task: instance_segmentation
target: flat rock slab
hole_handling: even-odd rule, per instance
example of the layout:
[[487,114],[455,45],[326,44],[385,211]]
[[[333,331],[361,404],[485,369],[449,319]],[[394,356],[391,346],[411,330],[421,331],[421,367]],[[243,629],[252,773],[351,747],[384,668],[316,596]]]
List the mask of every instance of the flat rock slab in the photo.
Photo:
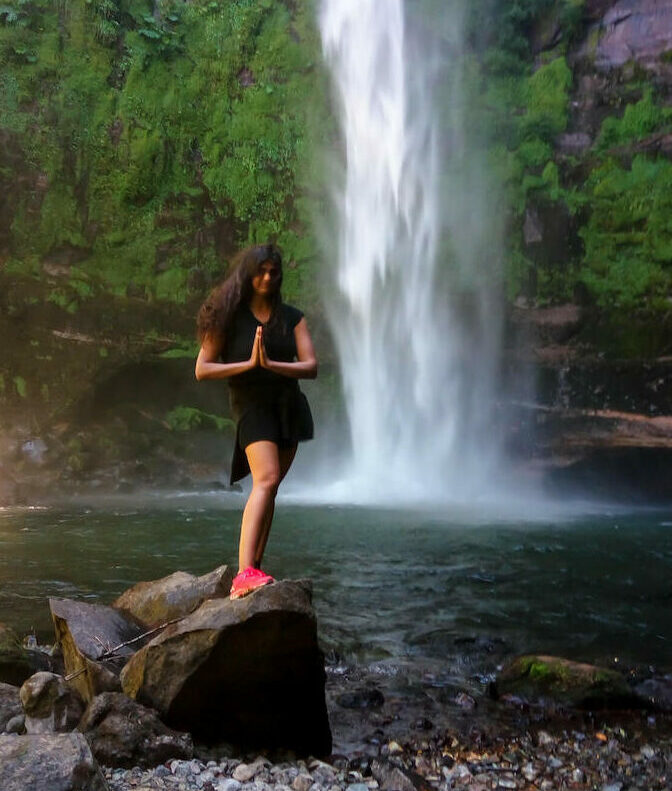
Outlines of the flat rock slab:
[[291,749],[299,753],[328,754],[332,746],[324,694],[325,676],[323,658],[317,643],[316,624],[309,583],[283,581],[266,586],[240,600],[214,599],[206,601],[192,614],[170,626],[134,655],[122,671],[121,678],[124,692],[158,711],[164,721],[176,729],[189,731],[204,742],[226,741],[242,747]]
[[102,764],[113,767],[152,767],[172,759],[189,759],[193,757],[193,743],[190,735],[172,730],[162,723],[156,712],[143,706],[121,693],[108,692],[95,697],[86,710],[77,729],[84,733],[97,760]]
[[[118,675],[126,660],[148,639],[141,636],[146,632],[144,627],[117,610],[106,606],[84,603],[67,599],[50,598],[49,602],[57,640],[63,652],[66,674],[72,677],[72,683],[87,702],[103,691],[121,691]],[[103,661],[103,657],[114,648],[114,656]],[[122,645],[130,641],[135,641],[128,645]]]
[[106,782],[84,736],[78,733],[49,735],[27,735],[21,736],[0,734],[0,790],[5,791],[109,791]]
[[140,582],[124,592],[113,602],[112,607],[124,611],[143,623],[153,626],[190,614],[208,598],[228,596],[233,578],[233,570],[225,564],[206,574],[198,577],[180,570],[159,580]]
[[613,708],[639,705],[630,687],[621,674],[616,671],[584,663],[575,662],[559,657],[543,655],[520,656],[511,662],[498,674],[495,684],[496,696],[511,695],[525,700],[538,702],[549,701],[565,706],[592,709]]

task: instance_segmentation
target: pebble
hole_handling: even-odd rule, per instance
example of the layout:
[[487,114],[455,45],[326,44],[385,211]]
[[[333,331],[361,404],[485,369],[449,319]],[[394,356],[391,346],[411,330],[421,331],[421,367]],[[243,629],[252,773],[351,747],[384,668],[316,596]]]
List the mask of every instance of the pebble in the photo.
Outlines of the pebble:
[[377,750],[382,761],[420,776],[418,789],[441,791],[506,791],[557,791],[562,788],[589,789],[596,791],[659,791],[670,788],[665,772],[672,763],[672,746],[668,736],[651,734],[639,741],[622,729],[602,725],[600,731],[589,731],[585,734],[575,731],[552,735],[542,729],[535,733],[523,730],[499,736],[496,731],[479,733],[477,727],[468,736],[451,730],[428,739],[411,729],[407,741],[396,735],[394,740],[381,734],[380,746],[367,755],[335,756],[332,763],[314,759],[282,762],[274,765],[263,756],[245,760],[223,758],[219,761],[171,760],[153,769],[103,768],[109,791],[379,791],[374,759]]
[[292,788],[295,791],[309,791],[313,784],[313,779],[311,775],[307,774],[298,774],[292,783]]
[[238,781],[232,778],[219,778],[216,787],[216,791],[240,791],[242,784]]

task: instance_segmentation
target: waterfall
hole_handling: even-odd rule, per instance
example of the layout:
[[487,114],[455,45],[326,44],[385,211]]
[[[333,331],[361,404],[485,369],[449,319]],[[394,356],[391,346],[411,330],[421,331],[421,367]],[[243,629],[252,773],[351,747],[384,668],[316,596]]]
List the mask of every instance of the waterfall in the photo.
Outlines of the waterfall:
[[[339,358],[353,451],[344,466],[342,483],[349,498],[367,501],[464,499],[484,491],[499,453],[492,422],[495,391],[500,319],[493,268],[499,255],[487,212],[488,190],[469,148],[462,83],[461,16],[459,0],[446,0],[445,17],[450,29],[441,40],[419,29],[411,30],[403,0],[322,0],[319,20],[325,58],[330,69],[340,116],[343,147],[343,177],[335,197],[338,220],[333,282],[325,300]],[[437,110],[440,100],[451,108],[449,122],[441,124]]]

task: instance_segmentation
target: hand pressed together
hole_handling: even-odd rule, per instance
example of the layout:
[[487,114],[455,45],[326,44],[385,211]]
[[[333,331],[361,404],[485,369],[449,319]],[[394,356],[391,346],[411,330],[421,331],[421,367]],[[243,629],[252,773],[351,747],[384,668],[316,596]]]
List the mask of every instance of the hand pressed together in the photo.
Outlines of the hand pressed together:
[[258,326],[256,330],[255,337],[253,343],[249,364],[251,368],[260,367],[270,369],[273,361],[269,360],[266,353],[263,337],[263,326]]

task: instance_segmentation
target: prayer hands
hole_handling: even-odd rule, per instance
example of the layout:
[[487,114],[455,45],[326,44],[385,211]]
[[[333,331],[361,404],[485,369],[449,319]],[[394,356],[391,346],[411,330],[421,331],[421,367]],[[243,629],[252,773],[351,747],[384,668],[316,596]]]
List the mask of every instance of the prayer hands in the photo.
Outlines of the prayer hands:
[[263,339],[263,330],[262,326],[257,326],[251,354],[249,361],[250,367],[254,368],[259,366],[265,368],[270,368],[269,361],[266,355]]
[[256,330],[255,336],[249,361],[250,367],[254,368],[260,365],[260,350],[262,347],[262,327],[258,326]]

